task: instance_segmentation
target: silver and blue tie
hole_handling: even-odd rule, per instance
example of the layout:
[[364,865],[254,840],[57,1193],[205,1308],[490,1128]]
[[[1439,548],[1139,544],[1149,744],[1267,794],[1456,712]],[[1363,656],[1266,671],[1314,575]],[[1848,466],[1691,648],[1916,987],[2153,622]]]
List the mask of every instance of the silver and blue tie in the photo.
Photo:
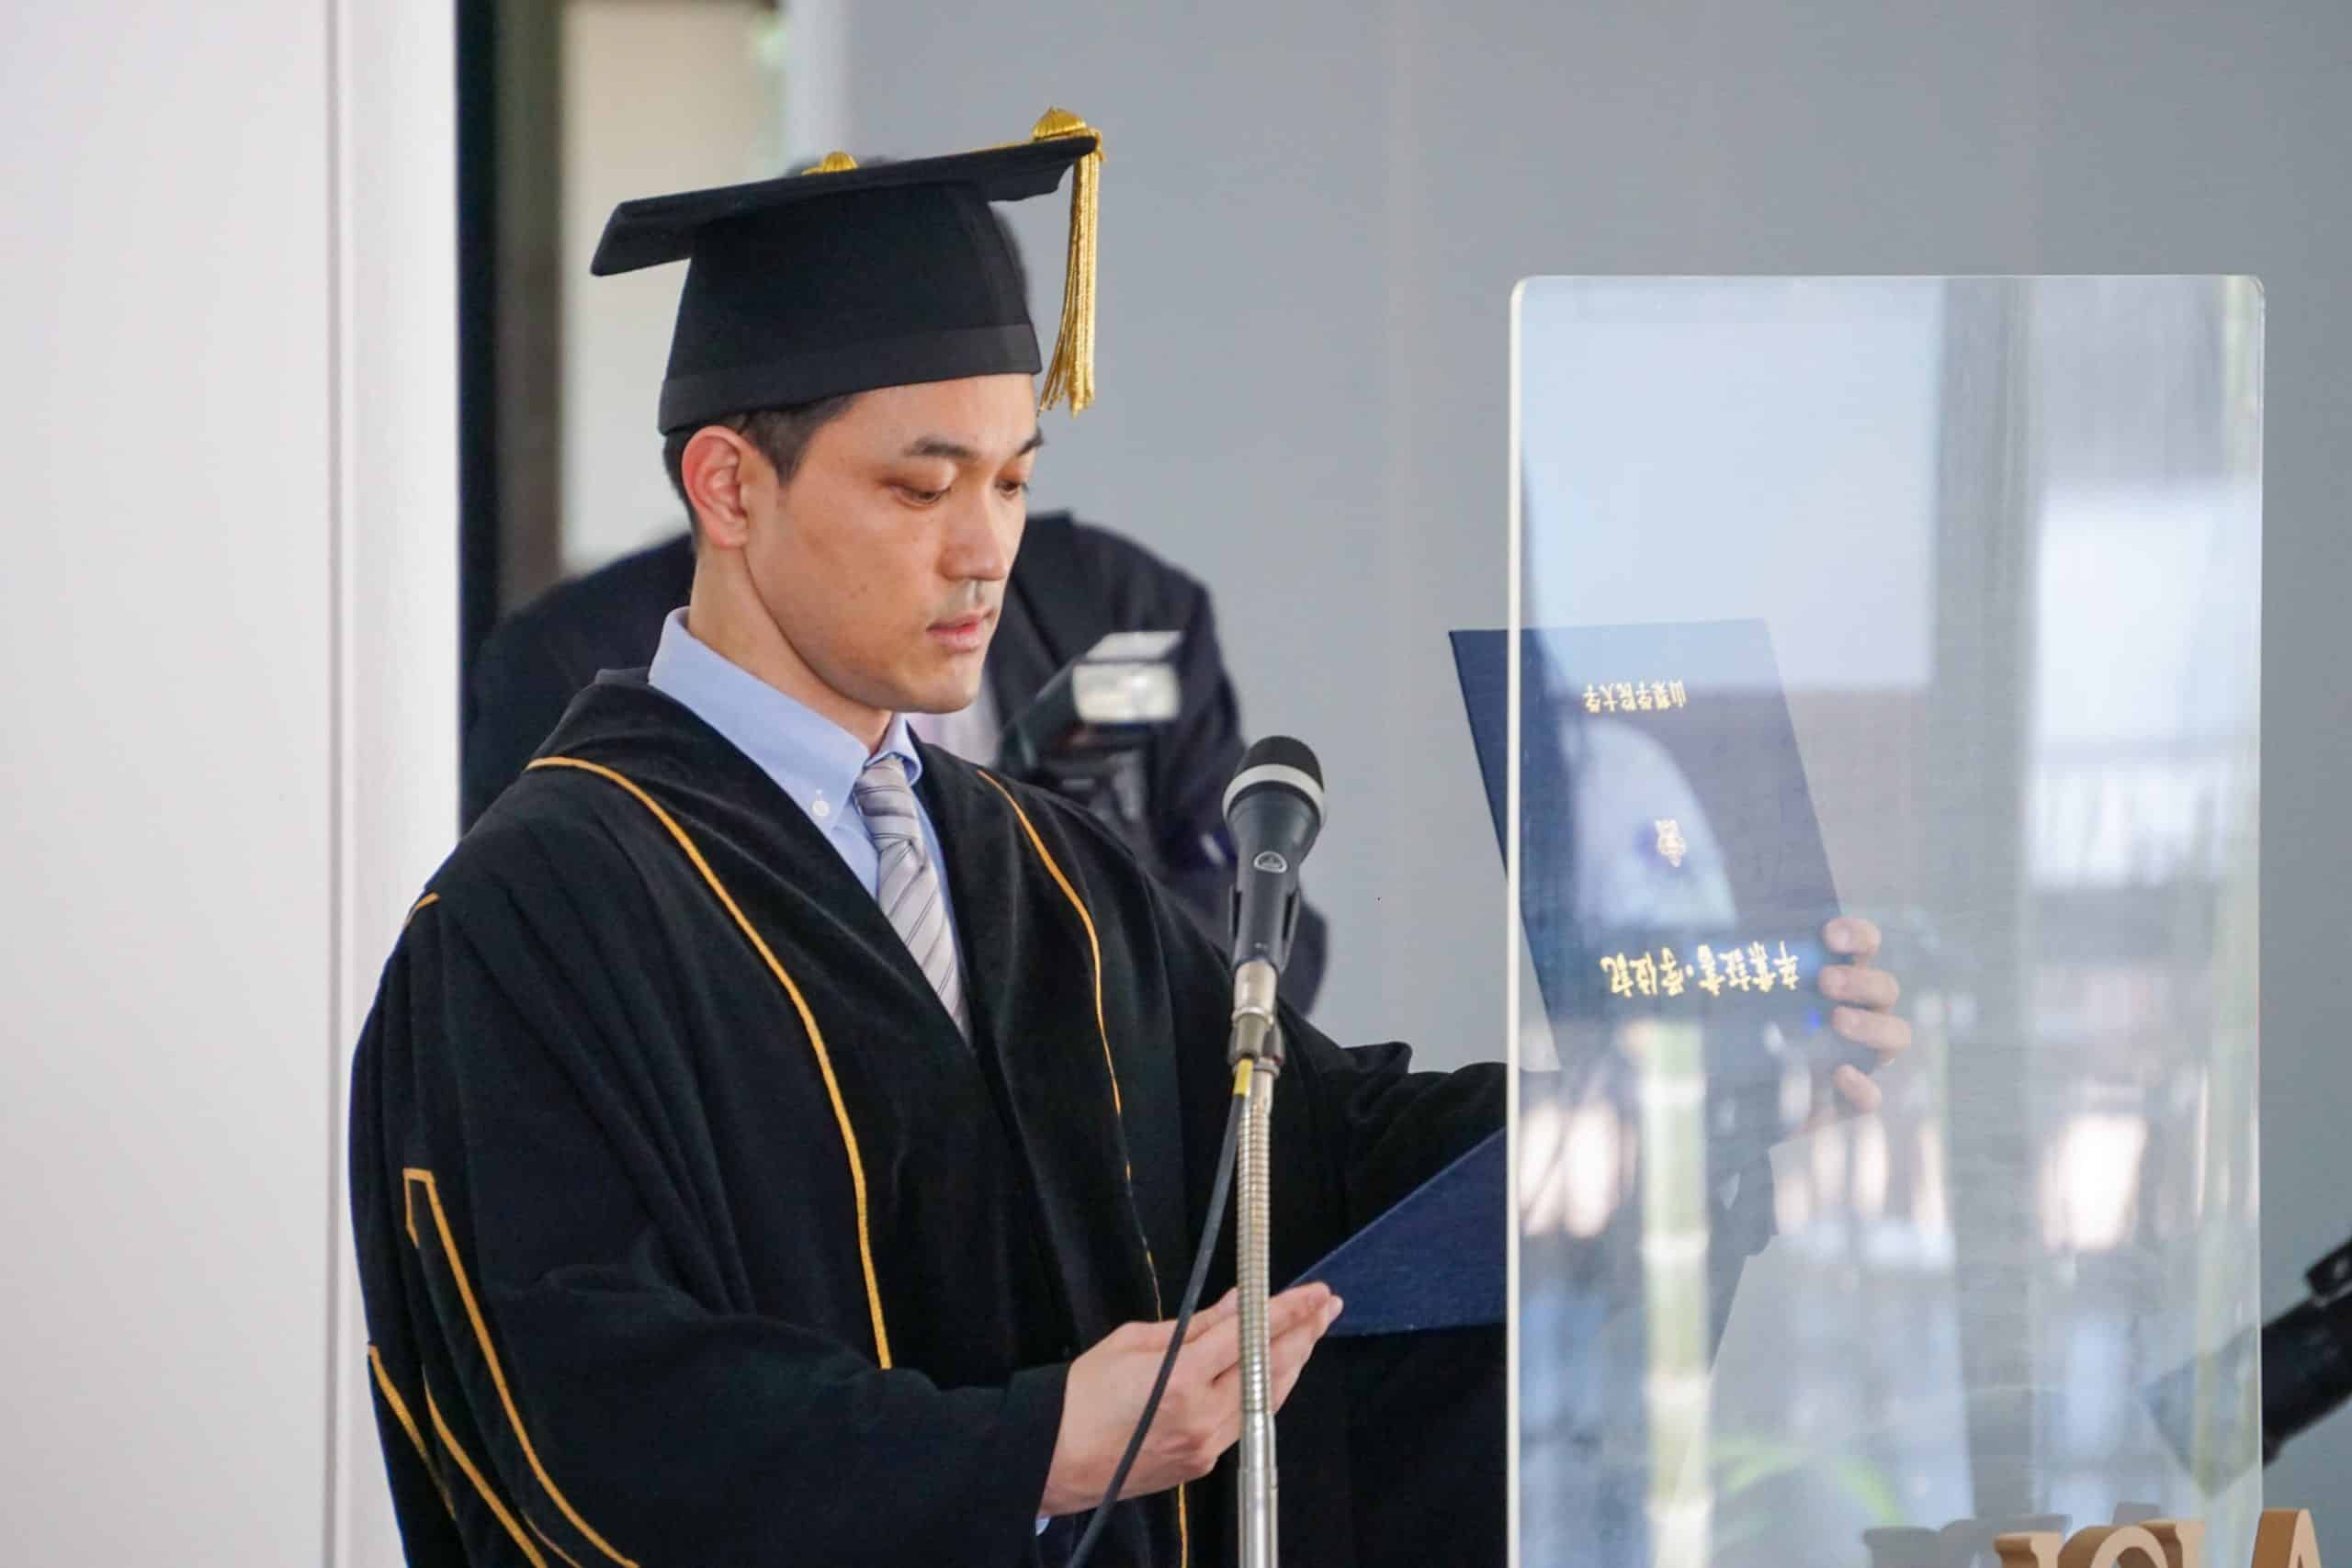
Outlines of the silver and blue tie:
[[948,919],[942,883],[929,853],[914,796],[899,758],[887,754],[867,763],[852,793],[878,854],[877,903],[967,1039],[970,1031],[956,942]]

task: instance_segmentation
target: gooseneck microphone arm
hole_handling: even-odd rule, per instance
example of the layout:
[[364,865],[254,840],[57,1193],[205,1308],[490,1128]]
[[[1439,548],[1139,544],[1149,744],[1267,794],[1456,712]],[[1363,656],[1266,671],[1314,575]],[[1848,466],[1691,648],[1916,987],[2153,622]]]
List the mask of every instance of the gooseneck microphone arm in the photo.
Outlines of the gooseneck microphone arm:
[[1282,1039],[1275,1007],[1276,982],[1288,956],[1299,905],[1297,869],[1319,831],[1324,803],[1320,770],[1310,750],[1294,739],[1272,738],[1257,743],[1245,757],[1225,797],[1226,817],[1238,851],[1234,913],[1234,1006],[1228,1059],[1234,1069],[1234,1089],[1207,1217],[1167,1349],[1133,1434],[1099,1506],[1071,1556],[1069,1568],[1084,1568],[1099,1543],[1155,1416],[1201,1294],[1224,1215],[1227,1186],[1238,1177],[1241,1190],[1237,1203],[1242,1430],[1239,1511],[1242,1568],[1275,1568],[1278,1532],[1267,1308],[1270,1204],[1268,1149],[1273,1082],[1282,1066]]
[[1268,1316],[1272,1108],[1274,1085],[1283,1065],[1283,1039],[1276,1010],[1277,984],[1295,931],[1299,905],[1298,868],[1320,832],[1325,800],[1320,768],[1311,750],[1293,739],[1262,739],[1247,753],[1225,795],[1225,811],[1237,852],[1233,945],[1234,993],[1228,1060],[1249,1076],[1238,1156],[1237,1244],[1242,1422],[1239,1448],[1238,1531],[1240,1568],[1275,1568],[1278,1548],[1278,1491]]

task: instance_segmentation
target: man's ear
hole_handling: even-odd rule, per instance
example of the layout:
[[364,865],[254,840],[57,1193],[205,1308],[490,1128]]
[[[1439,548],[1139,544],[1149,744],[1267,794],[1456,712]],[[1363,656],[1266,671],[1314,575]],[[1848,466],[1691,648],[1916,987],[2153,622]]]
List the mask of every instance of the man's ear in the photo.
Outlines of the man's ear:
[[726,549],[741,549],[748,537],[750,521],[744,491],[763,460],[742,435],[721,425],[707,425],[695,432],[682,452],[680,476],[695,519],[701,545]]

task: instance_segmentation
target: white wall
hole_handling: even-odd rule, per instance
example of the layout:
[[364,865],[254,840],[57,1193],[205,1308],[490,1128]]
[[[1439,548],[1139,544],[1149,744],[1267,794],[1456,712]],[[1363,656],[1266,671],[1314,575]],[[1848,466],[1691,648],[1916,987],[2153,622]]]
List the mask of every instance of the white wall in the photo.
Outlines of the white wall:
[[[1322,752],[1335,804],[1309,879],[1334,919],[1334,957],[1323,1019],[1345,1038],[1403,1034],[1444,1061],[1498,1054],[1499,884],[1442,638],[1449,627],[1503,623],[1507,297],[1516,278],[1536,273],[2256,272],[2268,287],[2264,984],[2266,1293],[2271,1312],[2300,1296],[2299,1269],[2352,1231],[2341,1107],[2352,1102],[2352,996],[2337,981],[2352,859],[2338,805],[2352,767],[2340,606],[2352,569],[2352,301],[2342,286],[2352,237],[2342,162],[2352,142],[2352,9],[2338,0],[2043,4],[2037,0],[1594,0],[1548,7],[1502,0],[1325,0],[1082,8],[1040,0],[964,7],[866,0],[850,12],[848,98],[862,151],[920,153],[1010,140],[1054,102],[1105,128],[1101,404],[1073,425],[1056,417],[1037,495],[1136,533],[1213,583],[1252,729],[1299,732]],[[2292,1448],[2270,1478],[2273,1497],[2326,1504],[2352,1469],[2352,1415]],[[1042,284],[1053,286],[1062,214],[1038,202],[1020,220]]]
[[453,526],[447,18],[273,0],[205,7],[113,2],[0,10],[0,641],[10,720],[1,731],[0,938],[0,1229],[11,1261],[0,1310],[9,1418],[0,1424],[0,1556],[25,1564],[178,1560],[288,1567],[334,1560],[328,1474],[359,1348],[339,1339],[341,1062],[351,1043],[353,951],[383,943],[453,812]]
[[336,1260],[329,1292],[331,1391],[324,1500],[328,1528],[326,1568],[397,1568],[401,1558],[378,1436],[344,1177],[349,1055],[405,915],[456,834],[458,771],[458,539],[456,71],[451,10],[390,0],[336,0],[336,310],[334,636],[334,999],[326,1048],[334,1073],[328,1113],[332,1152],[329,1171]]
[[684,268],[673,265],[598,279],[587,270],[608,215],[625,199],[764,177],[784,168],[785,120],[779,110],[782,35],[775,10],[762,0],[564,0],[561,21],[562,182],[561,442],[563,570],[571,575],[680,530],[684,517],[662,469],[655,412]]

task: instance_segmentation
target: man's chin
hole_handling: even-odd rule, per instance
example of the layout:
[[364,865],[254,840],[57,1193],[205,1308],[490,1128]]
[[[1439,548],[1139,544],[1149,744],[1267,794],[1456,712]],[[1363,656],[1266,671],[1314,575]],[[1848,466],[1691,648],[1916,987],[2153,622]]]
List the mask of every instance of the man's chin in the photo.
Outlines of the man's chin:
[[959,682],[955,684],[929,683],[907,692],[899,705],[899,712],[933,716],[945,716],[958,713],[970,706],[978,698],[980,683],[976,680],[967,686]]
[[943,716],[960,712],[977,701],[984,683],[984,662],[986,648],[967,652],[926,649],[923,656],[899,669],[895,683],[896,711],[908,714]]

